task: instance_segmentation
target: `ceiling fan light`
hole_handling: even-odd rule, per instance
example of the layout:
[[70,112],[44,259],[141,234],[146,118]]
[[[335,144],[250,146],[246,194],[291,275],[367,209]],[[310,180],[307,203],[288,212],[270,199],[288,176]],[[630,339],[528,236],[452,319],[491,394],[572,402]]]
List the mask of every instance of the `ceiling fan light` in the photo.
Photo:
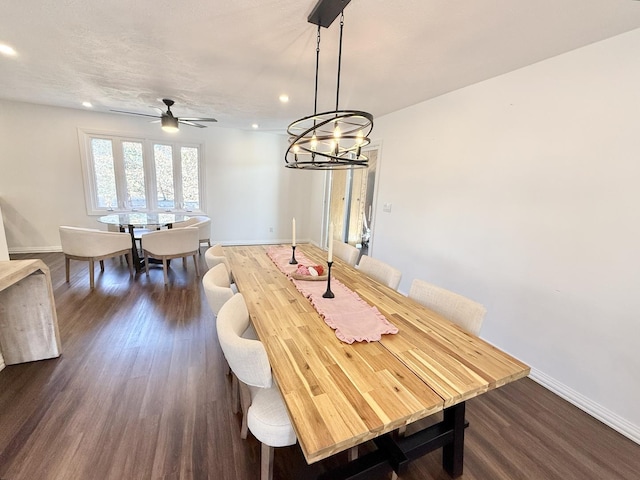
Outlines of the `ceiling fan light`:
[[16,56],[17,54],[16,50],[11,47],[11,46],[4,44],[0,44],[0,54],[2,54],[8,56]]
[[167,132],[174,133],[178,131],[179,130],[178,126],[178,122],[177,118],[169,116],[163,115],[161,119],[161,121],[162,129]]

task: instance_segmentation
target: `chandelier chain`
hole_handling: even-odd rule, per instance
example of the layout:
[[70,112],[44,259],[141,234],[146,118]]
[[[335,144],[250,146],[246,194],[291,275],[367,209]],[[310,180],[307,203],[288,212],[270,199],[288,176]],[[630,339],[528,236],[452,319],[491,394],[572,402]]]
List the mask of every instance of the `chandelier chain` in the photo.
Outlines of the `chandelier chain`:
[[338,58],[337,79],[336,98],[336,102],[335,111],[339,110],[339,98],[340,80],[341,66],[342,44],[343,35],[344,19],[344,11],[342,11],[340,21],[340,25],[339,48]]
[[320,33],[321,29],[320,25],[318,25],[317,34],[316,60],[315,81],[314,109],[314,116],[317,112],[317,108],[318,88],[318,77],[319,65],[320,43],[321,37]]

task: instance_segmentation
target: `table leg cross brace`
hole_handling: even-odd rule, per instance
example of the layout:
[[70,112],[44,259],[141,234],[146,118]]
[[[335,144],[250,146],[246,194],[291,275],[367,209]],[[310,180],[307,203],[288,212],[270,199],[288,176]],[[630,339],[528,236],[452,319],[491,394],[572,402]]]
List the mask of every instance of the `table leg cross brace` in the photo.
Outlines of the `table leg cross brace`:
[[319,475],[318,480],[362,480],[385,476],[394,470],[399,476],[405,472],[410,462],[427,454],[439,448],[443,448],[443,468],[453,479],[461,476],[463,472],[464,430],[469,424],[465,419],[465,403],[463,402],[448,408],[444,410],[444,421],[410,435],[399,438],[395,438],[389,433],[373,439],[378,449],[342,466]]

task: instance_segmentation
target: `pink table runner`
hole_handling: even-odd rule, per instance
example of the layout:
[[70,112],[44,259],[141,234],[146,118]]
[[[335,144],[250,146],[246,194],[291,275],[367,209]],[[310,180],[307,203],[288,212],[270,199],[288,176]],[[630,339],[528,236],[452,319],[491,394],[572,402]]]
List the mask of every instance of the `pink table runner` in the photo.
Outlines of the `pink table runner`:
[[[327,285],[327,281],[311,281],[292,279],[291,274],[296,271],[297,265],[290,265],[291,248],[286,246],[278,246],[268,249],[267,254],[279,269],[289,277],[299,291],[307,298],[329,326],[334,329],[337,337],[342,341],[350,344],[354,342],[366,341],[368,342],[380,340],[382,334],[394,334],[398,332],[397,328],[389,322],[379,311],[362,300],[358,295],[333,277],[330,288],[335,295],[334,299],[327,299],[322,297]],[[297,262],[306,266],[310,266],[315,264],[300,252],[296,252]]]

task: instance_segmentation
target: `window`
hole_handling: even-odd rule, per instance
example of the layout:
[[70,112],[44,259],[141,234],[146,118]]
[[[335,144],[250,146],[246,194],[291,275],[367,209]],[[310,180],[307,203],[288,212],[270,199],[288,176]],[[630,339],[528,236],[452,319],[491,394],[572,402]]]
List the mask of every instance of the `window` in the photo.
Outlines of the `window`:
[[102,214],[108,211],[201,211],[203,199],[201,145],[171,143],[113,135],[104,135],[80,130],[87,209],[88,214]]

